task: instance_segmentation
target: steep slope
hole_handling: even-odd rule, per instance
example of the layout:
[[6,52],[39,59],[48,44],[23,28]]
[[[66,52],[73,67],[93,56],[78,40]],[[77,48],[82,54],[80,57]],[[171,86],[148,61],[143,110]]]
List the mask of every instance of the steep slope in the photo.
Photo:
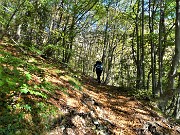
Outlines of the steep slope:
[[103,135],[109,135],[113,134],[118,135],[157,135],[159,134],[176,135],[180,134],[180,126],[177,124],[173,124],[162,116],[157,113],[149,106],[133,97],[128,96],[128,89],[98,84],[94,78],[82,75],[79,73],[74,72],[68,68],[64,68],[62,64],[54,64],[52,60],[46,60],[31,51],[26,51],[22,48],[16,48],[12,45],[1,43],[0,60],[0,64],[1,68],[0,73],[0,85],[1,89],[0,101],[1,105],[0,110],[0,134],[4,135],[7,134],[23,134],[32,135],[36,134],[57,135],[94,135],[98,134]]

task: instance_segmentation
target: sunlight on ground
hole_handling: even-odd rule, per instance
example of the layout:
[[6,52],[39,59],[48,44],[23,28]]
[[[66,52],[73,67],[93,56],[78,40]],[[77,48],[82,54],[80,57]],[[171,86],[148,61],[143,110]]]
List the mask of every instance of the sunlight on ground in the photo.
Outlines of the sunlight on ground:
[[[97,134],[101,131],[105,131],[108,130],[112,132],[111,134],[120,135],[135,135],[137,129],[142,129],[145,123],[150,121],[153,122],[158,122],[158,124],[170,129],[167,124],[163,124],[161,116],[154,114],[153,110],[152,110],[144,105],[139,101],[126,95],[122,94],[121,89],[111,86],[104,85],[102,84],[98,84],[94,78],[77,76],[64,70],[49,64],[45,64],[41,65],[40,60],[33,58],[28,58],[28,63],[36,63],[37,65],[35,69],[32,69],[32,73],[28,71],[28,67],[18,67],[17,69],[23,72],[23,75],[28,75],[29,79],[27,83],[33,90],[37,84],[38,85],[44,83],[44,81],[52,83],[56,87],[51,87],[47,90],[40,86],[37,90],[48,94],[48,98],[42,99],[42,96],[36,95],[24,94],[20,95],[14,95],[19,97],[16,101],[23,100],[22,95],[28,100],[32,102],[32,106],[29,108],[28,104],[20,109],[32,109],[32,111],[27,110],[25,111],[29,112],[24,114],[24,119],[30,123],[35,125],[34,128],[38,127],[32,121],[38,119],[33,115],[36,114],[41,120],[41,115],[38,111],[36,102],[38,105],[39,101],[45,101],[45,103],[49,103],[57,108],[59,111],[56,112],[56,116],[48,116],[47,120],[48,119],[52,119],[54,126],[48,134],[52,134],[55,133],[60,134],[64,130],[66,125],[66,131],[71,135],[75,134],[74,130],[79,135],[85,135],[83,134],[92,135]],[[11,47],[9,47],[4,50],[11,50],[13,55],[17,55],[16,50]],[[13,71],[14,67],[5,63],[3,66],[8,68],[11,71]],[[44,110],[49,113],[53,110],[51,108],[48,110]],[[78,81],[80,77],[82,80],[82,82]],[[44,105],[40,109],[44,109]],[[31,66],[34,68],[32,64]]]

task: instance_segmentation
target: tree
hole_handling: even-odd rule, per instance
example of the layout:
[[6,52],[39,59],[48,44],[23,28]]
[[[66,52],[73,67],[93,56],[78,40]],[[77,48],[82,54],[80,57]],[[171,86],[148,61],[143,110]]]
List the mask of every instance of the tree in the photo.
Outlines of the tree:
[[[4,36],[8,33],[10,25],[10,24],[15,16],[16,16],[17,13],[24,4],[26,0],[22,0],[24,1],[19,1],[12,4],[14,5],[9,4],[11,3],[4,2],[2,1],[1,3],[4,8],[5,9],[1,9],[5,12],[4,13],[1,17],[1,19],[4,19],[4,17],[9,16],[7,19],[8,19],[6,23],[6,21],[5,19],[3,23],[3,20],[1,23],[2,27],[1,25],[1,31],[2,33],[0,37],[0,40],[2,40]],[[15,7],[13,7],[13,11],[14,10],[10,15],[9,12],[8,10],[10,10],[8,6],[8,3],[10,6],[14,6],[15,4]]]
[[163,56],[162,52],[163,54],[162,46],[164,46],[165,34],[165,19],[164,21],[165,13],[164,14],[165,5],[164,0],[161,0],[160,3],[160,14],[159,29],[159,39],[158,54],[159,58],[158,65],[159,69],[158,70],[159,75],[158,78],[158,84],[157,89],[161,96],[163,94],[162,87],[162,76],[163,78],[162,73],[163,72],[162,69],[163,71],[162,64],[163,60]]
[[175,78],[178,74],[179,80],[180,78],[178,68],[180,61],[180,0],[176,0],[176,23],[175,40],[175,54],[173,58],[172,63],[171,69],[169,75],[168,90],[170,95],[168,95],[168,97],[173,96],[170,98],[174,97],[175,99],[174,103],[175,103],[174,113],[173,113],[176,118],[179,119],[180,117],[180,79],[178,82],[178,86],[179,87],[175,88]]
[[155,6],[156,4],[156,0],[149,0],[149,22],[150,38],[151,54],[151,64],[152,80],[152,92],[153,96],[155,96],[156,82],[156,74],[155,76],[156,68],[156,48],[154,40],[154,19],[156,10]]
[[144,0],[142,0],[142,15],[141,22],[142,20],[141,26],[142,24],[141,33],[141,56],[142,70],[142,83],[144,90],[145,88],[145,68],[144,63],[145,65],[144,58],[145,53],[144,50],[145,50],[144,47],[145,49],[144,44],[144,23],[145,25],[144,20]]

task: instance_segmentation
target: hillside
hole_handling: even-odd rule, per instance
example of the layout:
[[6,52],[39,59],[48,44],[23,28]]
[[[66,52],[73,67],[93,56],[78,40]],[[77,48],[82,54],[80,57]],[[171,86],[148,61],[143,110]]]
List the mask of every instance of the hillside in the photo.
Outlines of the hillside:
[[56,62],[56,63],[49,59],[47,60],[39,56],[35,50],[26,50],[27,48],[13,46],[13,45],[2,43],[0,45],[0,85],[1,89],[0,100],[0,134],[5,135],[15,135],[13,134],[22,135],[69,135],[109,135],[113,134],[118,135],[176,135],[180,134],[180,126],[171,119],[167,119],[155,111],[154,107],[148,105],[148,101],[141,101],[130,95],[129,94],[130,89],[104,85],[102,84],[98,84],[94,78],[77,73],[61,64]]

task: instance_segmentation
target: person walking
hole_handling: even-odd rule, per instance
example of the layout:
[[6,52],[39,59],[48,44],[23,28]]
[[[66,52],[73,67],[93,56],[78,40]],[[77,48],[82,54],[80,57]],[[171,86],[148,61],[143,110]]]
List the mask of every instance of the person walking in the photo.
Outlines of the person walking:
[[94,64],[93,72],[97,71],[96,72],[97,78],[98,83],[101,83],[101,79],[100,78],[103,70],[103,66],[101,61],[96,61],[96,64]]

